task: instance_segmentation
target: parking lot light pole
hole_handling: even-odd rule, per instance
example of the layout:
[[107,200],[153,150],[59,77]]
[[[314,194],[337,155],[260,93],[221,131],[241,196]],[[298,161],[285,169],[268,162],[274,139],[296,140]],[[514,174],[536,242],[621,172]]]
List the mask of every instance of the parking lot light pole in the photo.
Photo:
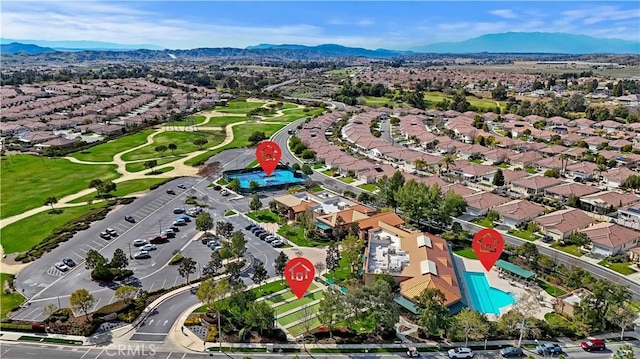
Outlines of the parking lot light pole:
[[162,233],[161,220],[158,221],[159,225],[159,234],[161,234]]
[[131,243],[128,243],[129,251],[130,259],[133,259],[131,249]]

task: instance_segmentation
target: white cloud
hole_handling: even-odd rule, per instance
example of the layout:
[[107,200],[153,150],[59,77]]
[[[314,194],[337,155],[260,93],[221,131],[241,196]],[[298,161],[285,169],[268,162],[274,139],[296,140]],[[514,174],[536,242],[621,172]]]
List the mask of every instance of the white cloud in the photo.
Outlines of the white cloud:
[[362,26],[368,26],[373,25],[376,23],[371,19],[351,20],[337,19],[333,19],[328,22],[328,24],[332,25],[349,26],[353,25]]
[[499,9],[495,10],[489,11],[490,14],[500,17],[510,19],[517,18],[518,16],[517,14],[512,11],[514,10],[506,9]]

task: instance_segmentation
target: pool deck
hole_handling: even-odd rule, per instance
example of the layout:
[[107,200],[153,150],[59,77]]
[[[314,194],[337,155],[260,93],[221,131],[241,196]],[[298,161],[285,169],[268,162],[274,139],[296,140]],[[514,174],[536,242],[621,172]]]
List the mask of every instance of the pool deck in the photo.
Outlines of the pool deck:
[[[454,258],[456,261],[456,266],[459,272],[459,277],[463,277],[461,271],[472,272],[477,272],[484,273],[490,286],[512,294],[516,299],[527,293],[531,293],[542,296],[544,305],[540,305],[534,316],[539,319],[544,319],[545,314],[553,311],[552,304],[555,299],[543,290],[535,287],[527,289],[520,283],[511,284],[508,278],[500,278],[498,270],[494,267],[488,273],[479,261],[465,258],[454,254]],[[466,287],[466,282],[461,289],[466,303],[471,303]],[[510,305],[500,309],[501,314],[508,312],[514,305]],[[487,315],[490,320],[497,320],[499,316],[488,314]]]

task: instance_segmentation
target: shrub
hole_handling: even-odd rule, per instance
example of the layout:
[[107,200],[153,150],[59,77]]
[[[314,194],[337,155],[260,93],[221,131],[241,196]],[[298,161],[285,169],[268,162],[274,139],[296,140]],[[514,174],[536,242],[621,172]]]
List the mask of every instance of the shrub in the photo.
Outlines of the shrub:
[[134,273],[132,270],[128,269],[125,269],[121,270],[111,270],[115,272],[114,275],[114,280],[122,280],[133,275]]
[[184,256],[180,253],[178,253],[173,256],[169,262],[169,265],[175,265],[181,262],[184,258]]
[[32,326],[31,324],[24,324],[6,323],[2,322],[1,324],[0,322],[0,330],[15,331],[24,331],[29,332],[33,331]]
[[115,276],[114,272],[110,269],[103,266],[97,266],[96,268],[92,270],[91,274],[91,278],[94,280],[99,281],[109,281],[114,280]]

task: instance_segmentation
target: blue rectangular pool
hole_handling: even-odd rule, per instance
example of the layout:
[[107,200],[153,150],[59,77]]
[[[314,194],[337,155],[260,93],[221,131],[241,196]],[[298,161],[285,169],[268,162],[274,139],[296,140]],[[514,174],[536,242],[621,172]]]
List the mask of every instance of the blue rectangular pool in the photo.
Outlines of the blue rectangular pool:
[[500,315],[500,309],[515,303],[515,297],[511,294],[490,286],[484,273],[476,272],[464,272],[464,280],[472,303],[470,303],[473,310],[486,314]]
[[259,186],[261,188],[284,185],[297,184],[304,184],[306,180],[305,176],[299,177],[295,177],[293,171],[281,168],[276,168],[268,177],[262,169],[256,169],[242,173],[230,173],[226,175],[229,181],[235,178],[239,179],[241,189],[249,189],[251,182],[256,182]]

